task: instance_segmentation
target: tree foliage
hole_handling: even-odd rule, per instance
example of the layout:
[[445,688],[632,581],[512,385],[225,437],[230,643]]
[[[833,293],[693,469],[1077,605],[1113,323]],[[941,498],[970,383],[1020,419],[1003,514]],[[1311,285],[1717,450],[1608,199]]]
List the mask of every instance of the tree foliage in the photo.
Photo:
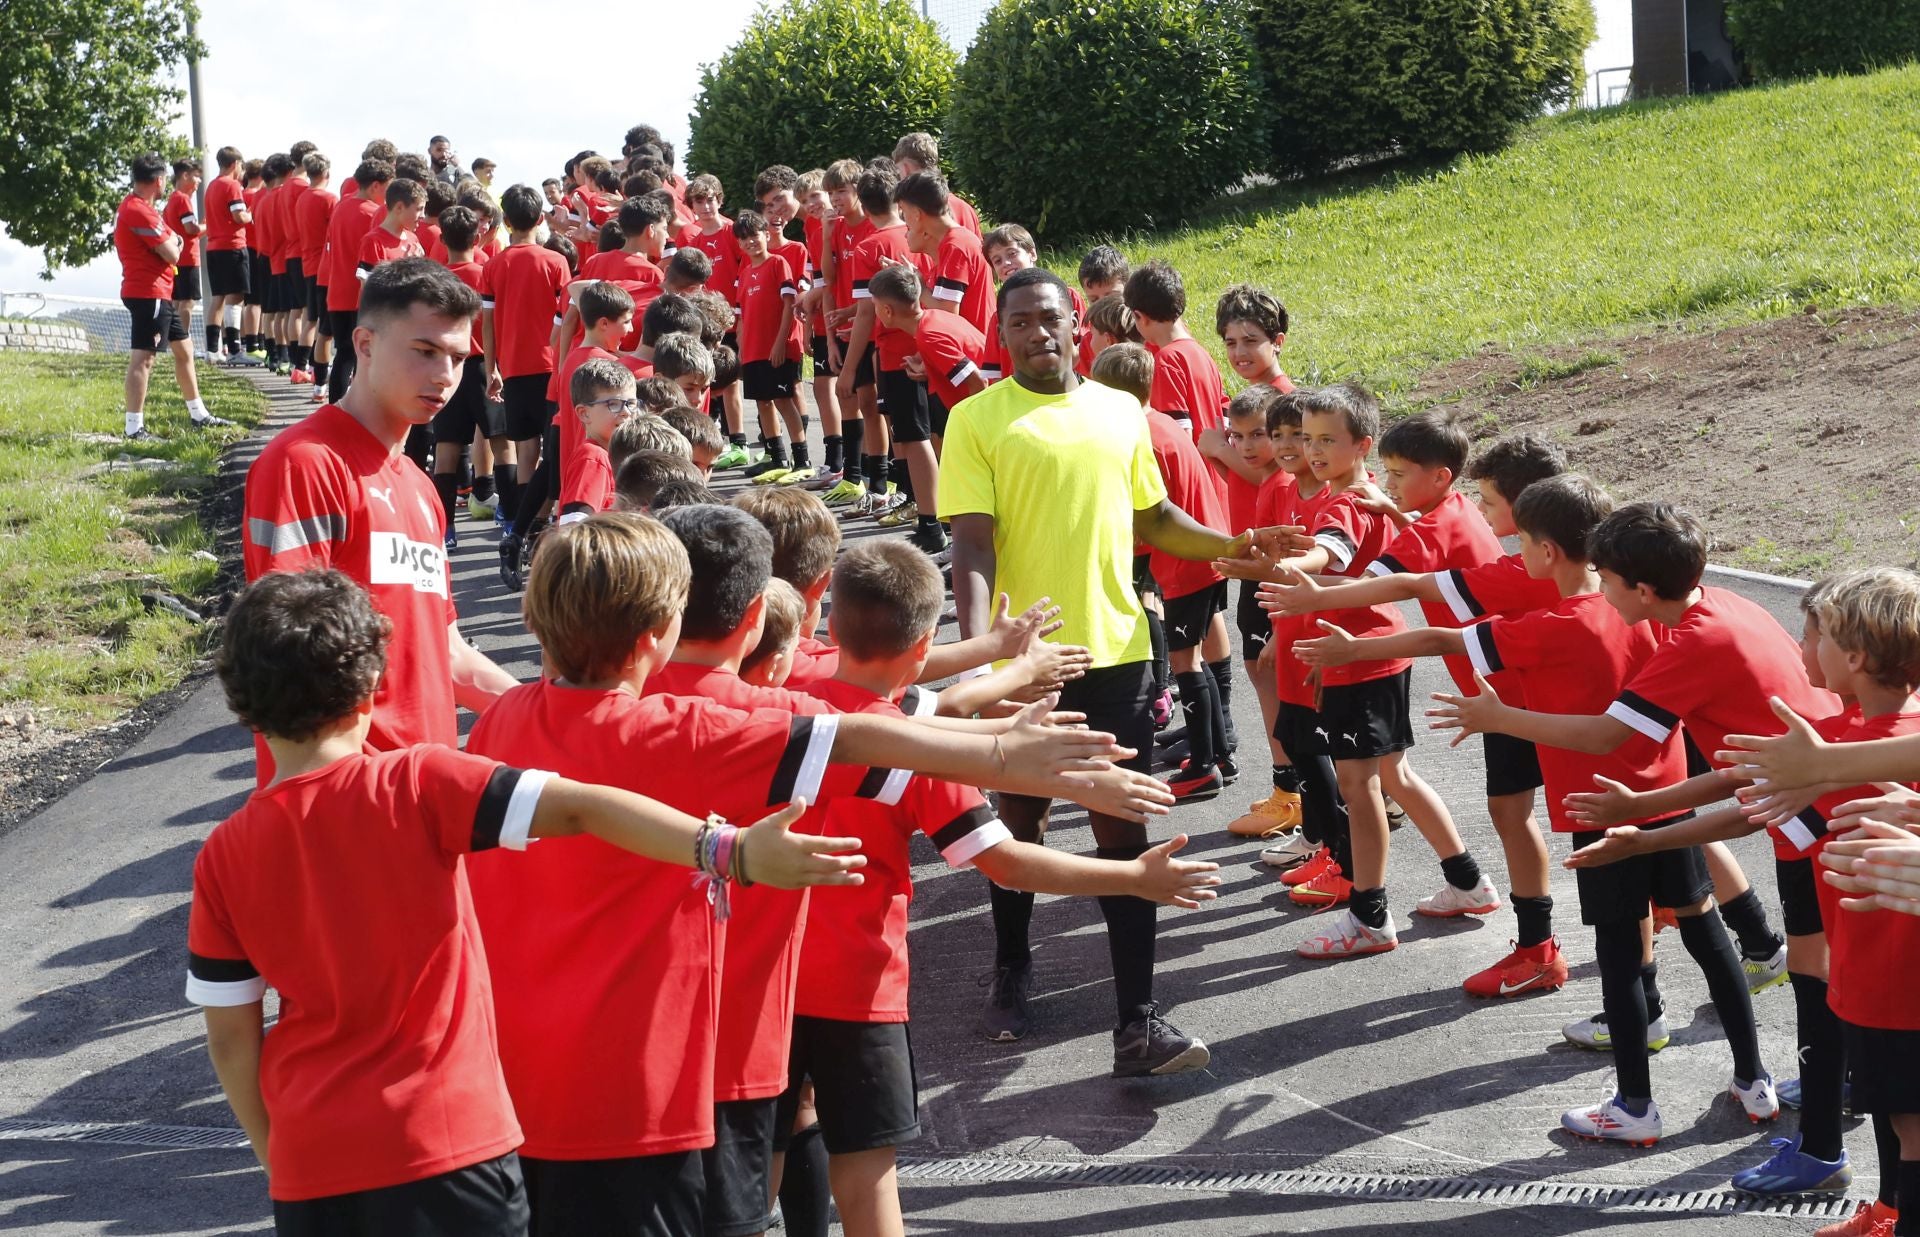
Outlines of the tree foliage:
[[1267,122],[1266,102],[1241,0],[1000,0],[984,20],[959,74],[943,157],[987,212],[1055,238],[1160,226],[1173,222],[1240,180],[1262,162]]
[[128,186],[130,159],[145,152],[180,153],[186,145],[168,131],[183,95],[172,83],[173,72],[196,47],[185,30],[191,0],[8,0],[0,6],[0,219],[14,239],[41,250],[48,268],[80,265],[109,248],[113,212]]
[[1495,149],[1548,107],[1567,104],[1582,83],[1584,51],[1594,38],[1595,21],[1590,0],[1266,0],[1254,10],[1254,33],[1267,69],[1274,101],[1273,160],[1275,171],[1314,173],[1349,159],[1399,154],[1429,157]]
[[1726,0],[1728,31],[1754,74],[1765,79],[1855,72],[1920,58],[1920,0],[1849,0],[1845,3],[1816,4],[1801,0]]
[[731,198],[744,199],[760,169],[782,162],[803,170],[845,157],[866,158],[891,152],[898,137],[911,131],[937,130],[950,98],[957,58],[938,30],[909,0],[787,0],[783,5],[760,8],[740,39],[715,63],[704,67],[691,130],[688,168],[717,175]]

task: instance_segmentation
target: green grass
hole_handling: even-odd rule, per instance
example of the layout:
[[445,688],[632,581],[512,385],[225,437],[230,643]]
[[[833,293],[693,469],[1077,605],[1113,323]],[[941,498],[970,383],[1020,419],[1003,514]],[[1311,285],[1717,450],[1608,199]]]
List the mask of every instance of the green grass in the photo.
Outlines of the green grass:
[[[193,554],[213,547],[199,517],[199,497],[218,472],[220,451],[244,430],[191,431],[166,357],[158,361],[148,403],[149,428],[167,440],[133,448],[103,437],[120,430],[125,359],[118,355],[0,353],[0,705],[28,704],[49,725],[68,727],[103,721],[180,682],[205,647],[206,631],[165,612],[147,613],[141,592],[165,592],[192,603],[213,588],[219,565]],[[201,391],[211,411],[249,427],[263,416],[266,400],[243,381],[200,369]],[[168,469],[82,476],[89,467],[126,455],[168,460]]]
[[[1223,287],[1246,280],[1272,289],[1288,307],[1295,325],[1281,357],[1289,372],[1310,382],[1356,377],[1392,396],[1430,365],[1474,354],[1489,343],[1519,354],[1618,334],[1656,322],[1715,322],[1783,315],[1806,305],[1920,302],[1920,200],[1915,173],[1920,150],[1920,67],[1544,118],[1504,152],[1433,168],[1403,168],[1259,188],[1228,197],[1202,225],[1123,241],[1130,258],[1167,257],[1186,276],[1189,324],[1198,337],[1217,346],[1211,308]],[[1075,270],[1076,252],[1051,255],[1057,270]]]

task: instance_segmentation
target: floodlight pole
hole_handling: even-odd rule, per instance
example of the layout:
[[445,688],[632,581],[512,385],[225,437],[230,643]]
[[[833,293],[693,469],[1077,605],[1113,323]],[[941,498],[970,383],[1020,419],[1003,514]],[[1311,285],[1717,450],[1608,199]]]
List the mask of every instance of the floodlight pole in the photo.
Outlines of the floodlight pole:
[[197,42],[197,18],[194,6],[189,4],[186,11],[185,26],[189,47],[187,59],[188,88],[190,111],[191,137],[193,152],[202,162],[201,176],[195,194],[195,217],[201,221],[201,232],[194,242],[199,251],[200,269],[206,270],[206,233],[204,204],[206,191],[208,153],[205,148],[204,127],[197,53],[194,49]]

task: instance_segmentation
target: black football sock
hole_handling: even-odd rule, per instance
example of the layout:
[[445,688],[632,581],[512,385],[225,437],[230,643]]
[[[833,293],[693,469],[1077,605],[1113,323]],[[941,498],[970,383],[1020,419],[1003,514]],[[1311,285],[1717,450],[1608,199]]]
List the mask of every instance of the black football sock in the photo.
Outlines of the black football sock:
[[840,472],[843,468],[843,457],[844,437],[840,435],[823,435],[824,466],[829,473]]
[[1812,976],[1790,973],[1796,1008],[1796,1031],[1802,1092],[1802,1103],[1799,1129],[1804,1153],[1829,1162],[1839,1159],[1842,1149],[1842,1086],[1846,1067],[1841,1024],[1827,1003],[1828,982]]
[[809,446],[803,438],[794,440],[792,447],[792,459],[794,467],[803,469],[810,466]]
[[989,882],[990,904],[996,939],[995,966],[1000,967],[1022,967],[1031,963],[1029,933],[1035,898],[1032,893],[1004,888]]
[[888,476],[888,466],[886,457],[881,455],[862,455],[867,487],[870,493],[879,496],[887,494]]
[[916,531],[923,537],[935,535],[945,536],[945,530],[937,516],[925,514],[918,514],[916,520]]
[[1749,1085],[1764,1072],[1759,1052],[1751,999],[1740,957],[1716,909],[1708,909],[1703,915],[1679,918],[1678,925],[1683,944],[1707,980],[1710,996],[1721,1021],[1733,1059],[1735,1079]]
[[446,524],[449,530],[454,528],[457,490],[457,477],[451,474],[443,474],[436,472],[432,477],[433,484],[441,503]]
[[[1145,1016],[1153,998],[1153,979],[1156,959],[1157,905],[1149,900],[1130,896],[1103,896],[1098,899],[1106,925],[1118,1016],[1117,1025],[1122,1027]],[[1143,846],[1096,847],[1095,858],[1128,863],[1148,849]]]
[[791,467],[788,443],[784,435],[777,435],[772,438],[763,440],[765,446],[775,464],[780,467]]
[[[1901,1159],[1898,1163],[1897,1173],[1899,1202],[1896,1206],[1899,1214],[1894,1230],[1896,1237],[1907,1237],[1920,1234],[1920,1160]],[[1881,1169],[1883,1177],[1887,1175],[1887,1169]]]
[[1738,939],[1741,955],[1750,960],[1764,960],[1772,957],[1784,944],[1783,939],[1770,928],[1762,902],[1755,891],[1750,889],[1721,905],[1720,912],[1726,926]]
[[829,1158],[823,1143],[820,1127],[817,1123],[792,1135],[786,1152],[779,1197],[784,1233],[789,1237],[827,1237],[830,1221],[830,1191],[828,1167]]
[[1321,846],[1330,847],[1335,837],[1345,833],[1346,813],[1338,792],[1337,776],[1329,758],[1324,755],[1297,757],[1294,768],[1302,801],[1302,828],[1307,840]]
[[218,356],[221,350],[221,329],[217,323],[209,322],[205,327],[206,350],[210,355]]
[[1232,658],[1205,663],[1211,676],[1220,716],[1220,747],[1223,754],[1229,754],[1238,748],[1238,737],[1231,710]]
[[495,491],[495,482],[493,473],[473,475],[471,483],[472,488],[471,495],[472,499],[485,503],[491,500]]
[[1176,672],[1174,680],[1179,689],[1181,711],[1185,721],[1189,756],[1185,776],[1197,777],[1213,767],[1217,758],[1212,719],[1211,694],[1207,687],[1208,677],[1204,671]]
[[1450,885],[1460,890],[1473,890],[1481,881],[1481,871],[1470,850],[1464,850],[1457,855],[1441,859],[1440,864],[1445,878]]
[[1887,1114],[1873,1113],[1871,1119],[1879,1169],[1879,1185],[1876,1197],[1883,1206],[1897,1209],[1899,1205],[1899,1184],[1896,1166],[1900,1163],[1900,1140]]
[[863,466],[862,453],[865,438],[863,418],[850,418],[843,422],[842,438],[843,442],[842,455],[844,475],[849,479],[860,481]]
[[1388,920],[1388,902],[1384,886],[1365,890],[1355,889],[1352,893],[1350,909],[1356,918],[1369,927],[1376,929],[1384,928]]
[[1650,1070],[1646,1045],[1649,1024],[1652,1016],[1640,978],[1640,941],[1638,920],[1620,920],[1594,926],[1596,958],[1600,973],[1602,1000],[1612,1044],[1617,1093],[1624,1099],[1645,1100],[1651,1097]]
[[1551,896],[1529,897],[1510,895],[1518,923],[1517,945],[1521,948],[1530,948],[1545,942],[1552,934],[1552,916],[1553,900]]
[[236,353],[241,350],[240,334],[237,328],[225,327],[221,331],[221,338],[228,353]]
[[517,477],[517,467],[507,466],[496,472],[495,477],[497,493],[496,514],[503,514],[509,522],[517,512],[519,488]]
[[314,377],[314,385],[319,386],[329,386],[331,367],[329,362],[315,362],[313,367]]
[[1643,963],[1640,968],[1640,975],[1644,1001],[1648,1014],[1649,1021],[1660,1018],[1664,1011],[1664,1001],[1658,986],[1658,962]]
[[729,434],[729,441],[731,446],[742,448],[746,448],[748,441],[747,435],[743,432],[737,432]]
[[888,462],[888,479],[909,502],[915,501],[911,473],[905,460],[891,457]]
[[1148,607],[1144,612],[1149,632],[1153,663],[1153,684],[1156,695],[1163,694],[1168,690],[1171,679],[1164,620],[1161,615]]
[[1275,764],[1272,768],[1272,784],[1275,789],[1286,793],[1299,794],[1301,787],[1301,778],[1295,766]]

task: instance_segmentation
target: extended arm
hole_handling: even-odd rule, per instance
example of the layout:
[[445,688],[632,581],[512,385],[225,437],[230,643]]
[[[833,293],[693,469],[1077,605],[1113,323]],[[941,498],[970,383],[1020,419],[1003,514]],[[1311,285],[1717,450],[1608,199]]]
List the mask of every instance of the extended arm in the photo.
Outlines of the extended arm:
[[1455,730],[1454,746],[1473,734],[1490,732],[1505,733],[1543,745],[1594,755],[1610,753],[1634,735],[1632,728],[1610,716],[1540,713],[1505,705],[1483,675],[1476,673],[1475,680],[1480,694],[1474,696],[1434,693],[1441,707],[1428,710],[1432,730]]
[[1715,758],[1734,767],[1736,773],[1780,791],[1823,783],[1862,784],[1880,781],[1910,781],[1920,778],[1920,733],[1855,743],[1835,744],[1822,740],[1807,722],[1776,697],[1771,703],[1775,713],[1788,729],[1778,736],[1731,735],[1726,739],[1728,750],[1717,753]]
[[973,864],[998,886],[1031,892],[1076,896],[1132,895],[1160,903],[1192,908],[1216,896],[1212,888],[1220,883],[1216,863],[1173,860],[1171,856],[1188,842],[1184,833],[1148,850],[1137,859],[1122,861],[1092,858],[1014,840],[1004,841],[975,856]]
[[1136,539],[1164,552],[1183,559],[1199,561],[1222,559],[1240,559],[1245,553],[1250,540],[1248,536],[1230,537],[1202,525],[1164,497],[1157,505],[1134,511],[1134,530]]
[[1426,656],[1465,655],[1467,651],[1463,633],[1457,629],[1427,627],[1412,629],[1385,636],[1356,638],[1327,620],[1319,620],[1317,624],[1324,634],[1317,638],[1294,642],[1293,653],[1305,664],[1315,666],[1338,666],[1360,661],[1374,661]]
[[208,1051],[227,1102],[248,1139],[258,1162],[271,1173],[268,1157],[269,1119],[261,1093],[259,1070],[264,1031],[263,1003],[256,1001],[240,1006],[203,1006],[208,1038]]

